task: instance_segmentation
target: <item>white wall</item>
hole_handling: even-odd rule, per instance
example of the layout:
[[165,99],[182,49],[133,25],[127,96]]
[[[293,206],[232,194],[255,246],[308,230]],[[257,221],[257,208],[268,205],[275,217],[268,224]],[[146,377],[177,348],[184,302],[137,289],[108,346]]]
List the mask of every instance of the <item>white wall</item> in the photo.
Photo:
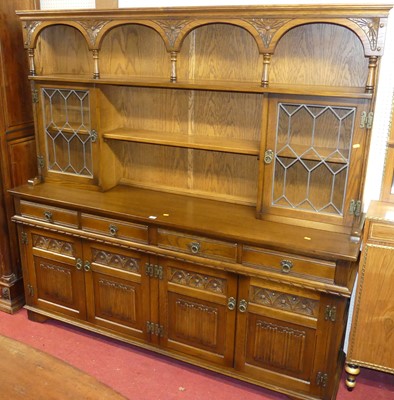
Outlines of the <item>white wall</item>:
[[[370,201],[379,198],[381,187],[381,180],[383,172],[385,152],[385,146],[387,139],[389,127],[390,114],[394,89],[394,74],[393,70],[394,62],[394,10],[390,12],[389,22],[387,30],[385,52],[381,60],[379,75],[379,84],[377,90],[377,97],[374,122],[371,140],[370,155],[368,163],[364,200],[364,209],[366,209]],[[245,3],[240,0],[118,0],[119,8],[158,7],[190,6],[239,5],[241,7],[247,5],[254,5],[287,4],[291,5],[304,4],[343,4],[344,0],[327,0],[323,1],[309,0],[247,0]],[[96,0],[41,0],[41,9],[57,8],[61,9],[80,8],[93,8]],[[347,0],[346,4],[368,4],[375,3],[373,0],[367,1]],[[378,4],[393,4],[394,0],[379,0]]]

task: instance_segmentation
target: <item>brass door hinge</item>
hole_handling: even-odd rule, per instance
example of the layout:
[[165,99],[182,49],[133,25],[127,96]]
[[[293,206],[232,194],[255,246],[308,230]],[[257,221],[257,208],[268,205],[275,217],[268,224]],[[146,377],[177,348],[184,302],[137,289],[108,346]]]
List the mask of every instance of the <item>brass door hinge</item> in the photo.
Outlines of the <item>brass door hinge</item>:
[[160,337],[163,337],[164,335],[164,328],[163,326],[153,322],[147,321],[146,324],[147,333],[150,334]]
[[38,90],[34,89],[33,91],[32,89],[32,102],[34,103],[38,103],[39,101],[39,99]]
[[97,141],[98,136],[97,131],[93,129],[93,130],[90,131],[90,134],[91,142],[94,143]]
[[28,294],[31,298],[32,297],[34,296],[34,289],[32,285],[31,284],[27,284],[27,288]]
[[349,210],[349,214],[357,217],[360,216],[362,207],[362,202],[359,200],[354,200],[354,199],[350,201]]
[[328,377],[327,373],[324,373],[319,371],[317,374],[316,378],[316,382],[317,386],[326,387],[328,381]]
[[39,155],[37,157],[38,168],[40,169],[44,168],[45,164],[44,157],[45,156]]
[[28,243],[28,237],[26,232],[22,232],[21,235],[21,242],[23,245],[27,245]]
[[373,120],[374,116],[373,112],[366,113],[368,112],[364,111],[361,113],[360,128],[364,128],[371,129],[373,124]]
[[334,306],[327,305],[325,311],[325,320],[328,321],[335,322],[336,320],[336,307]]
[[163,267],[159,265],[155,265],[148,263],[146,263],[145,268],[145,274],[152,278],[156,278],[160,280],[164,279],[163,278]]

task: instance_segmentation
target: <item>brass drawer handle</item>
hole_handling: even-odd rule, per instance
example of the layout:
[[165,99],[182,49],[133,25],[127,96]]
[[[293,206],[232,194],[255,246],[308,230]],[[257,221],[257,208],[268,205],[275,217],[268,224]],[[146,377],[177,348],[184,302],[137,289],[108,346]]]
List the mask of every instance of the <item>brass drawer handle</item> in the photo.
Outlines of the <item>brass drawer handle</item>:
[[82,259],[78,258],[76,261],[76,268],[77,270],[81,270],[83,266],[83,262]]
[[191,244],[190,242],[190,251],[194,254],[200,253],[199,252],[201,248],[201,247],[200,243],[196,242],[192,242]]
[[274,154],[273,150],[269,149],[267,151],[266,149],[264,156],[264,160],[265,164],[270,164],[273,160]]
[[238,308],[239,312],[244,313],[247,311],[248,303],[245,299],[241,299],[243,300],[240,300]]
[[233,297],[229,297],[228,299],[227,306],[230,311],[233,311],[236,307],[236,299]]
[[52,212],[48,211],[44,211],[44,216],[45,220],[49,222],[53,222],[53,216]]
[[118,231],[118,227],[112,224],[110,224],[109,227],[109,232],[111,236],[116,236]]
[[86,272],[89,272],[91,268],[91,263],[88,261],[86,261],[84,265],[84,267],[83,267]]
[[282,260],[280,263],[280,264],[282,268],[282,272],[285,273],[289,273],[291,270],[293,266],[293,265],[292,261],[288,260]]

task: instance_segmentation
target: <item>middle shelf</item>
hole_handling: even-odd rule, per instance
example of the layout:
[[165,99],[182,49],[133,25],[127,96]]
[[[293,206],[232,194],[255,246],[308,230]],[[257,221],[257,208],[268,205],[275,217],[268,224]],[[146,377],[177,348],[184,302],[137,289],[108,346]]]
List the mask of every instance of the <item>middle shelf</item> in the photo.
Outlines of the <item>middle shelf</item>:
[[249,155],[259,155],[259,141],[228,138],[224,139],[220,137],[204,136],[194,136],[178,134],[174,134],[169,132],[160,132],[148,130],[136,129],[120,128],[103,133],[104,139],[143,143],[156,144],[177,147],[206,150]]

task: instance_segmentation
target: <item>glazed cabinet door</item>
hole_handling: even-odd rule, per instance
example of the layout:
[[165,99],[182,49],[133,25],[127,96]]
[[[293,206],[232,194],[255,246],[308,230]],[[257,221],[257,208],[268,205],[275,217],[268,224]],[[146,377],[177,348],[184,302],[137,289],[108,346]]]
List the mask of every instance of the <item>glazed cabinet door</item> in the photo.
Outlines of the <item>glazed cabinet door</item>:
[[322,383],[327,387],[327,382],[318,382],[320,375],[324,381],[328,371],[318,369],[324,366],[328,356],[326,349],[326,335],[323,331],[329,331],[331,326],[323,327],[327,323],[322,316],[322,307],[319,294],[308,290],[300,289],[258,279],[245,277],[240,279],[237,321],[236,355],[235,364],[236,369],[254,378],[275,386],[283,387],[290,391],[295,391],[320,396],[323,390]]
[[366,118],[368,104],[366,100],[319,97],[282,96],[278,95],[270,97],[268,124],[268,133],[264,157],[264,184],[261,212],[276,216],[296,218],[347,227],[351,227],[355,215],[359,214],[360,186],[367,143],[368,122]]
[[34,105],[38,131],[38,141],[37,146],[41,167],[41,173],[47,181],[62,182],[67,181],[82,184],[96,183],[97,178],[98,151],[97,146],[97,127],[92,125],[98,119],[94,116],[96,91],[90,86],[69,86],[41,84],[35,84],[35,91],[38,104]]
[[98,326],[113,330],[126,336],[146,340],[146,322],[149,317],[149,300],[150,296],[149,279],[145,272],[145,266],[148,260],[147,256],[142,253],[111,246],[102,245],[94,242],[84,242],[84,272],[85,276],[88,320]]
[[86,315],[85,298],[85,281],[82,266],[82,246],[80,241],[68,236],[34,228],[26,228],[22,231],[25,253],[25,258],[28,280],[24,285],[27,289],[26,298],[27,304],[47,312],[56,313],[79,319],[85,319]]
[[160,324],[162,328],[160,344],[170,350],[223,366],[233,366],[234,339],[236,312],[235,308],[237,291],[237,276],[226,272],[168,259],[161,259],[160,264],[163,268],[163,276],[159,283]]

